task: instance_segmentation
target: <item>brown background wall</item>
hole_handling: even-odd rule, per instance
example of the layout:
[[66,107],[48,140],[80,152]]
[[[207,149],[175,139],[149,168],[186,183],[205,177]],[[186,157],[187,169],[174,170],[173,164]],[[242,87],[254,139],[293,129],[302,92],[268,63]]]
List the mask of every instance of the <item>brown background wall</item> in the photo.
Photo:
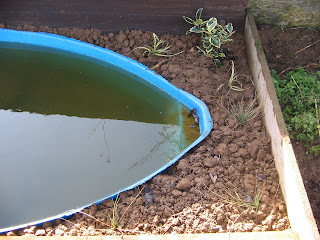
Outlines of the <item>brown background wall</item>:
[[147,30],[160,33],[167,32],[180,34],[185,33],[190,26],[184,22],[182,16],[188,16],[194,18],[197,8],[204,7],[203,18],[216,17],[221,21],[226,23],[231,22],[235,26],[236,30],[242,30],[244,25],[245,15],[245,9],[248,0],[93,0],[89,1],[83,0],[0,0],[0,22],[9,25],[16,25],[29,24],[37,26],[43,25],[47,25],[51,27],[69,27],[92,28],[97,28],[105,32],[115,32],[128,29],[136,29]]

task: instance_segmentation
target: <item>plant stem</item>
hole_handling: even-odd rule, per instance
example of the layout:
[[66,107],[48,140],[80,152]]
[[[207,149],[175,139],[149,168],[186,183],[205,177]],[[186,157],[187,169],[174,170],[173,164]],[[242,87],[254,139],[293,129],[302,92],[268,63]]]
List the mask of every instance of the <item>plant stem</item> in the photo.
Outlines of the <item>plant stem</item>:
[[[320,117],[317,104],[317,100],[314,96],[313,94],[314,100],[315,106],[316,116],[318,127],[319,137],[320,135],[320,124],[319,117],[320,119],[319,115]],[[313,91],[311,92],[313,93]]]
[[120,223],[122,219],[126,213],[127,211],[135,201],[141,193],[143,190],[145,186],[142,187],[142,188],[132,201],[130,203],[127,207],[124,212],[121,216],[118,222]]

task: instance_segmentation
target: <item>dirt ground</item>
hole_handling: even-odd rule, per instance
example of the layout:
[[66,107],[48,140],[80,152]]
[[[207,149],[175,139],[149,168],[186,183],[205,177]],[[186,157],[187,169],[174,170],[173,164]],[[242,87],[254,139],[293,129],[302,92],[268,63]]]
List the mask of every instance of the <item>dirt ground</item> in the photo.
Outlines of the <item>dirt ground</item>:
[[[216,68],[213,61],[200,55],[196,50],[196,46],[200,44],[200,38],[194,35],[180,36],[168,34],[158,36],[172,46],[172,53],[185,50],[184,53],[167,59],[155,56],[143,56],[143,50],[132,51],[135,47],[153,44],[152,33],[138,30],[104,34],[94,29],[54,29],[47,27],[24,26],[17,29],[22,30],[48,32],[66,36],[107,48],[136,60],[153,69],[174,85],[196,96],[206,103],[214,121],[214,129],[207,138],[184,156],[174,165],[139,187],[119,194],[118,213],[120,217],[118,230],[112,228],[110,219],[114,206],[112,200],[105,200],[99,205],[95,204],[67,219],[61,219],[6,233],[6,235],[92,235],[149,233],[158,234],[181,233],[200,233],[286,230],[290,227],[282,196],[268,138],[260,116],[242,126],[237,124],[229,109],[239,103],[249,104],[256,97],[247,62],[244,43],[244,36],[238,32],[232,37],[234,41],[224,45],[227,49],[227,59],[223,61],[221,68]],[[231,90],[228,86],[231,64],[230,60],[234,61],[236,76],[244,91]],[[255,199],[260,200],[258,210],[235,203],[237,196],[247,205],[253,205]]]
[[[259,33],[267,60],[270,69],[274,69],[281,75],[282,79],[288,71],[294,70],[298,66],[302,66],[306,71],[315,72],[320,70],[320,31],[309,28],[292,28],[282,29],[275,27],[259,26]],[[313,212],[315,218],[319,229],[320,229],[320,156],[306,156],[306,149],[303,144],[293,140],[293,146],[300,170]]]

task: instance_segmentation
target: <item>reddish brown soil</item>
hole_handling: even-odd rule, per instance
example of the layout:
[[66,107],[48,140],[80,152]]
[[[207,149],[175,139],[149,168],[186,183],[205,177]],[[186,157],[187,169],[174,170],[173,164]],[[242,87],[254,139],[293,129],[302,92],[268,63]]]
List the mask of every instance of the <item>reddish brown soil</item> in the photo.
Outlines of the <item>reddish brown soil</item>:
[[[320,70],[320,31],[308,28],[291,28],[282,30],[277,27],[273,27],[261,26],[259,32],[265,53],[270,69],[274,69],[284,77],[287,72],[293,70],[298,66],[304,67],[306,71],[315,72]],[[311,155],[307,156],[304,144],[293,140],[293,146],[300,170],[313,212],[315,218],[319,229],[320,229],[320,156]]]
[[[184,53],[168,59],[163,62],[164,58],[153,56],[142,57],[143,50],[132,51],[135,47],[153,44],[151,32],[131,31],[103,34],[99,30],[69,29],[53,29],[46,27],[40,27],[24,26],[23,30],[50,32],[78,39],[107,48],[134,59],[146,65],[151,68],[159,64],[154,70],[163,76],[174,85],[196,96],[206,103],[211,113],[214,123],[214,129],[206,139],[184,156],[175,164],[140,187],[120,194],[118,208],[121,218],[119,230],[115,231],[111,229],[109,215],[112,216],[113,200],[106,200],[99,205],[94,204],[83,211],[72,216],[68,219],[60,219],[50,222],[7,233],[9,235],[101,235],[119,233],[131,234],[142,233],[166,234],[171,233],[206,233],[236,231],[258,231],[281,230],[290,228],[285,207],[279,185],[278,178],[270,148],[270,142],[267,136],[260,116],[243,126],[237,126],[234,119],[228,112],[229,104],[243,100],[247,104],[255,98],[255,90],[252,83],[245,52],[243,35],[239,33],[233,36],[234,41],[225,46],[229,49],[228,58],[234,59],[235,67],[235,72],[245,91],[241,92],[230,90],[227,85],[230,75],[230,62],[224,60],[220,68],[216,68],[211,60],[200,55],[195,49],[200,40],[198,36],[178,36],[167,34],[158,36],[172,46],[172,52],[185,51]],[[244,201],[252,202],[257,192],[261,196],[259,208],[255,210],[226,202],[223,198],[231,198],[225,191],[233,189],[238,193]],[[145,188],[135,200],[141,188]]]

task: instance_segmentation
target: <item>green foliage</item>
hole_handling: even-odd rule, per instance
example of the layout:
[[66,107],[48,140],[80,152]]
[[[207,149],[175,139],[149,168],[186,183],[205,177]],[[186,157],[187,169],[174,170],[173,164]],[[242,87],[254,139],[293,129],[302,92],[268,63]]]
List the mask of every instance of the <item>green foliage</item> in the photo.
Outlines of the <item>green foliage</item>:
[[271,71],[271,75],[275,86],[277,95],[279,99],[286,124],[291,137],[299,141],[303,141],[309,148],[310,153],[318,154],[320,149],[319,138],[320,132],[319,117],[320,119],[318,106],[320,105],[320,80],[319,82],[320,72],[317,72],[318,76],[312,73],[310,74],[305,71],[302,67],[298,67],[296,71],[292,71],[288,73],[285,79],[281,80],[280,78],[274,70]]
[[[240,75],[236,75],[235,72],[234,62],[231,59],[231,66],[230,71],[231,69],[231,74],[227,85],[229,88],[228,94],[230,90],[232,90],[240,92],[247,90],[243,88],[241,82],[238,80],[239,76]],[[222,84],[218,87],[217,91],[218,91],[226,84]],[[244,76],[248,76],[246,75],[241,75]]]
[[112,215],[111,217],[108,213],[108,215],[111,225],[113,229],[113,230],[117,230],[119,227],[120,220],[118,208],[119,202],[120,198],[119,200],[119,196],[118,194],[115,200],[113,200],[113,204]]
[[320,151],[320,145],[315,145],[317,146],[311,146],[310,149],[310,153],[315,155],[319,155]]
[[186,33],[196,33],[201,34],[202,40],[202,47],[197,46],[199,52],[200,52],[205,56],[211,58],[215,63],[218,68],[221,64],[220,59],[225,57],[225,55],[221,49],[221,45],[227,42],[232,41],[229,37],[234,33],[233,28],[233,24],[229,23],[224,27],[219,24],[218,23],[217,19],[213,17],[206,21],[202,20],[201,16],[203,8],[199,8],[196,13],[196,17],[195,20],[188,17],[184,16],[183,17],[186,22],[194,26],[189,29]]
[[120,223],[123,218],[126,214],[128,210],[139,196],[143,190],[144,189],[144,185],[139,192],[135,197],[129,204],[125,209],[123,213],[120,218],[119,211],[119,202],[120,198],[119,193],[117,196],[115,200],[113,200],[113,203],[112,216],[108,215],[111,225],[111,226],[114,231],[118,230],[121,231],[120,228]]
[[154,55],[162,57],[171,57],[180,54],[185,51],[182,51],[175,54],[170,54],[170,48],[172,47],[167,44],[164,47],[160,48],[161,45],[165,44],[165,41],[161,40],[154,32],[153,35],[153,45],[151,46],[144,46],[138,47],[132,50],[133,51],[137,49],[140,49],[145,50],[143,54],[143,55],[147,54],[148,55]]
[[240,100],[237,104],[230,104],[230,108],[229,113],[235,120],[238,125],[243,126],[247,124],[249,122],[254,119],[260,114],[261,110],[261,109],[260,105],[256,107],[255,106],[256,99],[252,100],[246,107],[242,98],[241,102]]
[[248,208],[257,211],[259,210],[260,202],[261,199],[263,195],[255,188],[254,194],[252,197],[244,191],[235,186],[235,185],[231,183],[229,184],[233,187],[229,187],[225,186],[224,188],[225,194],[221,195],[213,191],[206,186],[208,190],[219,198],[224,202],[228,204],[231,204],[246,208]]

